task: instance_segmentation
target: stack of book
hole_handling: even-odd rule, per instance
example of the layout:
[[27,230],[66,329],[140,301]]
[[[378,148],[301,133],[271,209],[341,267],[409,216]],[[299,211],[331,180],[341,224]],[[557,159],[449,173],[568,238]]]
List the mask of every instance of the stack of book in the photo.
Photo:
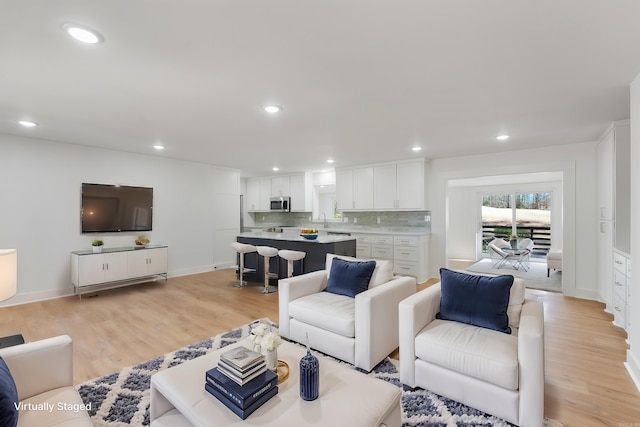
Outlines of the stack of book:
[[266,368],[264,356],[244,347],[238,347],[221,354],[218,366],[211,369],[206,372],[205,390],[215,397],[242,419],[246,419],[253,412],[278,393],[278,378],[276,373]]

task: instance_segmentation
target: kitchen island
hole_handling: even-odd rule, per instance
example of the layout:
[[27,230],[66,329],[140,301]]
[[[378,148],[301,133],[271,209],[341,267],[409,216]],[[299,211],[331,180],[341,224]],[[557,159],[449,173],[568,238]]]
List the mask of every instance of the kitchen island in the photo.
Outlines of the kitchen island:
[[[300,236],[283,233],[263,232],[244,232],[237,236],[237,242],[260,246],[268,246],[280,249],[303,251],[306,255],[302,264],[304,269],[300,270],[300,262],[294,262],[294,275],[325,269],[326,253],[356,257],[356,241],[355,237],[340,235],[320,235],[314,240],[308,240]],[[262,258],[255,253],[245,254],[245,268],[255,269],[255,273],[245,273],[246,280],[262,282],[264,277],[264,270]],[[278,274],[279,278],[285,278],[287,274],[287,261],[278,257],[270,259],[270,272]]]

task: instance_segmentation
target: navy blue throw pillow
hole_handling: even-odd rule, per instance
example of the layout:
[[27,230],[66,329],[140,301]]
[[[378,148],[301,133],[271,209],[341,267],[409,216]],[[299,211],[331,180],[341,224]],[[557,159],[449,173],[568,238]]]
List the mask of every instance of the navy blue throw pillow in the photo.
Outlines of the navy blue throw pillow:
[[503,275],[494,277],[473,275],[456,272],[441,267],[440,271],[441,279],[441,303],[440,312],[435,316],[439,319],[451,320],[499,331],[504,333],[511,334],[507,311],[509,303],[511,285],[513,285],[514,277],[510,275]]
[[333,258],[330,273],[327,285],[325,291],[341,295],[352,297],[368,289],[370,280],[376,265],[376,261],[348,261],[337,258]]
[[13,427],[17,426],[18,420],[18,411],[17,407],[18,403],[18,395],[16,386],[8,367],[3,359],[0,356],[0,420],[2,420],[2,426]]

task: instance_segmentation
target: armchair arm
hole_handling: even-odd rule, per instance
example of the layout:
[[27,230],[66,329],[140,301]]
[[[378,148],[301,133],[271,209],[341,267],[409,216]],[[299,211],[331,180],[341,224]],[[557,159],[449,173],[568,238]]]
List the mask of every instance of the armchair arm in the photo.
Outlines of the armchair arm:
[[399,326],[400,379],[402,383],[415,388],[415,338],[419,331],[435,319],[440,307],[441,285],[437,283],[401,301],[398,308]]
[[416,292],[416,279],[412,277],[398,277],[388,282],[367,290],[356,295],[355,300],[355,365],[368,371],[397,348],[398,344],[398,303],[402,300]]
[[0,350],[0,355],[6,362],[15,381],[20,401],[50,390],[73,385],[73,350],[71,338],[67,335],[64,335],[13,346]]
[[327,273],[325,269],[313,272],[280,280],[278,282],[279,306],[279,332],[282,337],[290,338],[290,331],[289,324],[290,318],[288,309],[289,307],[289,302],[304,296],[320,292],[326,288],[327,282]]
[[518,334],[519,383],[520,395],[520,425],[524,427],[531,426],[543,426],[544,416],[544,321],[543,303],[537,300],[525,299],[522,309]]

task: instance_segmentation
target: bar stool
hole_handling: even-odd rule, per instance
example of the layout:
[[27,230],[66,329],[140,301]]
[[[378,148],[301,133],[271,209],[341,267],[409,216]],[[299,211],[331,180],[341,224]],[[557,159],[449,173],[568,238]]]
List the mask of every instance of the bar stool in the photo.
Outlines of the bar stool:
[[270,258],[278,255],[278,249],[273,247],[265,246],[256,246],[257,253],[264,257],[264,288],[261,292],[267,294],[276,291],[276,289],[269,286],[269,280],[272,276],[278,277],[278,275],[269,272],[269,266]]
[[243,279],[243,273],[245,272],[244,263],[245,254],[250,253],[256,252],[256,247],[252,245],[236,242],[232,242],[231,247],[238,253],[239,257],[239,281],[234,285],[237,287],[243,287],[246,283]]
[[[293,277],[293,261],[301,261],[301,265],[307,253],[302,251],[284,250],[279,250],[278,255],[282,258],[287,260],[288,269],[288,273],[287,277]],[[302,265],[301,266],[301,270],[303,270]]]

